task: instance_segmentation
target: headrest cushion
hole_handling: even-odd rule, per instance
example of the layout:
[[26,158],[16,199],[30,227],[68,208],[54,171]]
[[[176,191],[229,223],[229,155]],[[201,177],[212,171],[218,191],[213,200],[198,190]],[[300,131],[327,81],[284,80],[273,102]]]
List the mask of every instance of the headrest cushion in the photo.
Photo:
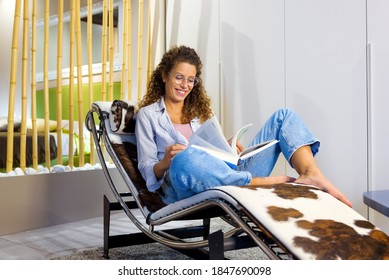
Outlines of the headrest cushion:
[[135,134],[136,112],[137,108],[133,101],[114,100],[111,106],[109,116],[109,122],[111,130],[116,133],[121,134]]

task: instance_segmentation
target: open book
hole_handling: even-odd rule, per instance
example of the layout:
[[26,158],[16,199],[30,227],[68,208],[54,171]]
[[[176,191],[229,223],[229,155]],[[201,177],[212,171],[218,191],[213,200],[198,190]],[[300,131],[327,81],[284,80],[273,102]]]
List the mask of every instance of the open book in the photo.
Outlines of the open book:
[[271,140],[250,147],[238,154],[236,148],[236,144],[252,124],[245,125],[232,137],[231,147],[225,137],[216,116],[214,116],[208,120],[190,137],[189,145],[205,151],[214,156],[224,161],[231,166],[236,167],[241,159],[243,160],[256,154],[277,143],[279,140]]

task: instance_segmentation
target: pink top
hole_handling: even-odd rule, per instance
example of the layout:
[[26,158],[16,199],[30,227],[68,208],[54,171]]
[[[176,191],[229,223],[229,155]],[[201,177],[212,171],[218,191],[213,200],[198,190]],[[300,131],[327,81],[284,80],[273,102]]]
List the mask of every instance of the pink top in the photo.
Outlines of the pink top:
[[189,140],[193,133],[193,132],[191,128],[190,124],[177,124],[173,123],[175,130],[179,132],[183,135]]

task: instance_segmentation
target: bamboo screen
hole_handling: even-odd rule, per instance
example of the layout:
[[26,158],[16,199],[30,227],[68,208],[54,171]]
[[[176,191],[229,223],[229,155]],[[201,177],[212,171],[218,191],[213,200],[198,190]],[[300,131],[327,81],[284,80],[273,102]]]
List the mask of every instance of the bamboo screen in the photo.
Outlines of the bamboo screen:
[[[56,164],[64,164],[62,145],[63,128],[61,124],[65,112],[68,117],[69,141],[69,151],[78,150],[78,166],[83,166],[87,160],[83,150],[86,145],[93,146],[92,136],[89,143],[85,143],[84,134],[84,118],[87,112],[84,112],[85,104],[89,106],[94,101],[94,88],[93,79],[96,74],[92,72],[92,45],[101,42],[101,79],[101,101],[112,101],[114,97],[114,72],[120,72],[119,85],[120,99],[140,99],[143,94],[140,88],[147,83],[148,77],[142,80],[142,73],[150,74],[151,28],[150,22],[152,1],[134,0],[102,0],[102,38],[93,37],[92,28],[93,15],[92,11],[97,1],[85,0],[87,7],[82,7],[83,11],[87,10],[87,25],[86,34],[82,33],[81,25],[80,0],[57,0],[57,20],[56,45],[51,39],[52,33],[49,32],[50,21],[53,15],[50,14],[50,5],[54,1],[42,0],[44,13],[43,62],[37,61],[37,37],[36,33],[37,15],[37,0],[16,0],[12,38],[8,116],[6,172],[12,171],[15,167],[13,162],[14,144],[14,117],[15,105],[22,107],[20,135],[20,167],[24,171],[26,167],[26,151],[27,121],[31,120],[32,150],[32,168],[38,169],[38,139],[37,108],[43,108],[45,166],[50,169],[53,159],[50,154],[49,124],[51,120],[52,111],[55,110],[57,145]],[[122,23],[121,38],[121,54],[120,69],[114,69],[114,8],[119,2],[122,9],[118,19]],[[68,52],[69,62],[68,89],[68,97],[67,104],[63,103],[64,81],[62,68],[65,48]],[[43,104],[38,104],[37,97],[36,66],[38,62],[43,63]],[[48,63],[54,59],[56,60],[56,76],[54,90],[56,100],[55,109],[50,101],[53,96],[53,86],[50,86]],[[69,40],[63,40],[65,4],[69,6],[69,25],[70,33]],[[83,53],[85,57],[85,47],[81,43],[82,37],[87,38],[86,51],[87,56],[86,73],[84,72]],[[72,168],[76,165],[73,153],[69,152],[67,164]],[[16,100],[16,85],[21,82],[21,101]],[[132,82],[135,78],[137,82],[138,94],[132,94]],[[88,160],[92,165],[95,160],[94,149],[91,148]],[[22,68],[22,74],[21,79],[17,77],[17,68],[20,63]],[[57,52],[56,57],[49,57],[49,50],[55,48]],[[133,46],[137,46],[137,59],[131,56]],[[137,26],[138,34],[133,37],[131,31],[133,26]],[[143,30],[147,31],[147,43],[143,44]],[[75,128],[79,131],[77,143],[73,138]],[[131,71],[131,64],[137,63],[137,73]],[[138,22],[133,22],[133,13],[137,13]],[[27,115],[27,104],[31,104],[30,116]],[[131,10],[135,3],[138,7],[138,11]],[[147,62],[142,64],[142,56],[147,57]],[[82,93],[87,86],[87,99]],[[20,33],[23,40],[19,42]],[[68,47],[64,48],[67,43]]]

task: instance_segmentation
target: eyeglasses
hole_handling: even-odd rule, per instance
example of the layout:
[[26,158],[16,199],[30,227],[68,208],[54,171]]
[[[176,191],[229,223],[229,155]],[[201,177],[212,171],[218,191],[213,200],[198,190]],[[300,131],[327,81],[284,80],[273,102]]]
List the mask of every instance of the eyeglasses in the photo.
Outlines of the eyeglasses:
[[189,87],[193,87],[197,85],[199,81],[200,80],[196,77],[191,76],[186,79],[187,78],[184,75],[176,73],[177,74],[172,74],[168,73],[173,77],[174,77],[175,83],[178,85],[180,85],[186,80],[187,83]]

